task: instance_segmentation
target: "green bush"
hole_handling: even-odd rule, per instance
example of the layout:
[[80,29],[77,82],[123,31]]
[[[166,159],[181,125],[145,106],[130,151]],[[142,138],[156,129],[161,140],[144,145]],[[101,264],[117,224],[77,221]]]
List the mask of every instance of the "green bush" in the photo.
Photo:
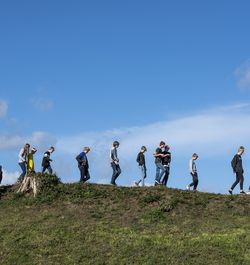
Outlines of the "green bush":
[[46,202],[48,203],[53,202],[54,199],[58,198],[58,197],[60,193],[60,188],[61,180],[55,174],[49,175],[51,174],[46,174],[38,173],[36,176],[39,183],[37,201],[40,202]]
[[61,184],[61,181],[59,177],[55,174],[49,175],[51,174],[45,174],[39,173],[36,175],[39,180],[40,178],[40,191],[46,191],[50,190],[60,184]]

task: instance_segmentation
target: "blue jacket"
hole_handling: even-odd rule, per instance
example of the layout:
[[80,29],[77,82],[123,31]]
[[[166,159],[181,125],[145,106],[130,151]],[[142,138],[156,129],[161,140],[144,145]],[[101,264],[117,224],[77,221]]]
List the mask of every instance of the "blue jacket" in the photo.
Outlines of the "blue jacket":
[[84,167],[89,168],[88,160],[87,156],[85,152],[83,152],[79,154],[76,158],[76,159],[78,163],[78,167]]

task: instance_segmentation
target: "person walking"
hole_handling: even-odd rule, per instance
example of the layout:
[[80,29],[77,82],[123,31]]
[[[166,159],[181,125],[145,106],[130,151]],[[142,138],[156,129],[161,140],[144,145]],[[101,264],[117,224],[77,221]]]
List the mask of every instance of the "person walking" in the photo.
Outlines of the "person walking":
[[26,174],[27,170],[27,159],[29,152],[30,144],[26,143],[24,147],[20,150],[19,155],[19,165],[22,171],[22,172],[18,180],[20,181],[18,182],[22,182]]
[[55,148],[54,147],[50,147],[44,154],[42,162],[42,173],[45,173],[47,170],[49,173],[50,174],[54,173],[53,172],[50,162],[52,162],[52,158],[51,160],[50,156],[55,150]]
[[169,180],[170,170],[171,156],[171,152],[169,152],[170,148],[167,144],[163,152],[164,157],[162,159],[162,163],[165,168],[166,169],[165,174],[162,181],[162,185],[167,186],[168,178]]
[[90,179],[89,169],[89,165],[87,155],[90,151],[90,148],[88,147],[84,147],[82,152],[76,157],[76,159],[78,163],[78,167],[80,171],[80,182],[84,183]]
[[161,141],[158,148],[156,150],[154,154],[155,160],[156,169],[155,186],[160,185],[161,183],[161,179],[165,173],[166,171],[166,169],[162,163],[162,159],[166,156],[163,153],[163,151],[166,145],[165,142]]
[[242,156],[245,150],[246,149],[242,146],[240,146],[237,153],[233,158],[231,162],[231,165],[233,169],[233,171],[236,175],[236,180],[228,191],[230,193],[228,194],[233,194],[233,191],[236,186],[240,183],[240,194],[245,194],[244,189],[243,191],[244,179],[244,175],[243,177],[244,171],[242,161]]
[[199,184],[197,169],[195,161],[198,159],[198,156],[195,152],[192,156],[192,157],[189,163],[189,167],[190,173],[193,179],[193,182],[187,186],[187,190],[190,190],[192,186],[194,191],[196,191],[197,190],[198,182]]
[[119,164],[119,160],[117,150],[119,148],[120,144],[118,141],[114,141],[110,153],[110,158],[111,166],[113,170],[112,178],[111,179],[111,183],[112,185],[117,186],[116,181],[118,177],[121,173],[121,169]]
[[145,153],[147,150],[148,149],[144,146],[142,146],[140,151],[138,155],[137,154],[137,158],[136,160],[139,166],[139,167],[141,174],[141,179],[138,179],[140,180],[134,183],[136,184],[134,185],[139,186],[141,182],[141,186],[144,187],[144,181],[147,176],[147,171],[145,159]]
[[27,170],[28,168],[28,173],[35,173],[34,164],[34,159],[33,157],[34,155],[37,151],[37,149],[33,147],[31,150],[31,151],[28,155],[28,163]]
[[3,176],[2,166],[0,164],[0,184],[1,184]]

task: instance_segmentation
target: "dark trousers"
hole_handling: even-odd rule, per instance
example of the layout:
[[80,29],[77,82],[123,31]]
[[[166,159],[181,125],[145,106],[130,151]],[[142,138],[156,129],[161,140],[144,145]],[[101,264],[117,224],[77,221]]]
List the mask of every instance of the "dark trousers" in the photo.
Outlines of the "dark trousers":
[[121,173],[121,170],[119,165],[114,163],[113,161],[111,164],[112,170],[113,168],[113,173],[111,181],[111,184],[116,185],[116,180]]
[[88,167],[82,166],[80,168],[79,166],[80,174],[80,182],[85,182],[89,180],[90,178],[90,176],[89,172]]
[[42,170],[42,174],[43,172],[44,174],[47,169],[50,175],[54,172],[53,171],[50,165],[48,166],[43,166]]
[[233,190],[236,186],[239,182],[240,184],[240,189],[243,190],[244,178],[243,173],[241,172],[236,172],[236,180],[233,184],[231,188]]
[[0,174],[0,185],[2,181],[2,171]]
[[169,180],[170,168],[167,166],[165,166],[166,170],[165,174],[163,178],[162,183],[163,185],[167,186],[168,178]]
[[198,175],[196,171],[194,174],[192,172],[191,175],[193,179],[193,182],[188,186],[192,187],[193,185],[193,190],[196,190],[199,182],[198,177]]

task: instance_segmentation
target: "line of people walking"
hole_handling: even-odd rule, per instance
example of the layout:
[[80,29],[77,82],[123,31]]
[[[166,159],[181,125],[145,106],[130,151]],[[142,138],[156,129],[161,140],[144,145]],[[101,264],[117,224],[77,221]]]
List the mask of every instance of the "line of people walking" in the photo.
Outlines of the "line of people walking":
[[[156,170],[155,181],[155,186],[162,185],[167,186],[168,181],[170,173],[170,169],[171,157],[170,147],[162,140],[154,153]],[[245,148],[241,146],[238,151],[238,152],[234,157],[231,163],[233,171],[236,175],[236,180],[232,186],[228,191],[231,194],[238,183],[240,183],[240,194],[245,194],[243,187],[244,178],[243,175],[244,172],[242,164],[242,160],[241,156],[244,152]],[[118,149],[120,145],[119,141],[114,141],[112,147],[110,151],[110,161],[111,167],[113,171],[110,184],[116,186],[117,186],[116,180],[122,172],[120,166],[120,161],[118,157]],[[135,186],[145,186],[145,180],[147,177],[147,171],[145,155],[147,151],[147,146],[142,146],[137,156],[136,161],[138,164],[140,174],[140,178],[135,182]],[[80,181],[85,182],[90,179],[88,159],[87,160],[87,155],[90,150],[90,147],[84,147],[83,152],[76,157],[80,171],[81,176]],[[197,153],[193,153],[193,154],[189,162],[189,171],[192,178],[192,182],[185,188],[188,190],[198,191],[197,190],[199,182],[198,173],[196,162],[199,157]],[[249,189],[250,192],[250,186]]]
[[[167,187],[170,173],[171,156],[170,147],[162,140],[156,149],[153,155],[155,159],[156,172],[155,177],[155,186],[162,185]],[[20,182],[22,182],[27,173],[35,173],[34,156],[38,150],[34,147],[30,150],[30,144],[26,143],[19,153],[19,165],[22,172],[18,180]],[[242,156],[245,150],[244,146],[240,146],[237,153],[233,158],[231,162],[232,169],[236,176],[236,180],[228,191],[232,195],[235,187],[240,183],[240,194],[246,194],[243,188],[244,182],[244,172],[242,160]],[[110,183],[112,185],[117,186],[116,182],[121,173],[120,162],[118,155],[118,149],[120,145],[119,141],[114,141],[110,151],[110,164],[113,172]],[[84,183],[90,180],[89,165],[87,154],[91,151],[90,147],[84,147],[82,152],[78,155],[76,157],[80,174],[80,182]],[[142,146],[136,158],[138,165],[140,177],[135,183],[135,186],[145,186],[145,180],[147,177],[147,171],[145,154],[147,151],[147,146]],[[189,169],[192,181],[185,189],[190,190],[197,191],[199,182],[197,166],[196,165],[196,161],[199,157],[197,153],[194,153],[189,162]],[[43,155],[41,166],[41,172],[46,173],[53,174],[51,154],[56,150],[52,145]],[[0,185],[3,177],[2,167],[0,165]]]

